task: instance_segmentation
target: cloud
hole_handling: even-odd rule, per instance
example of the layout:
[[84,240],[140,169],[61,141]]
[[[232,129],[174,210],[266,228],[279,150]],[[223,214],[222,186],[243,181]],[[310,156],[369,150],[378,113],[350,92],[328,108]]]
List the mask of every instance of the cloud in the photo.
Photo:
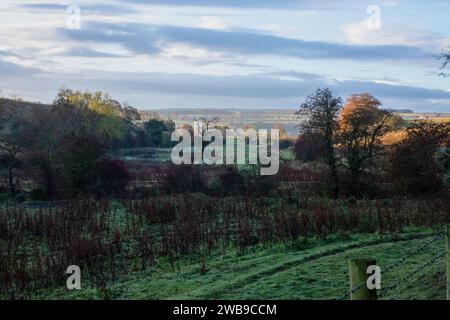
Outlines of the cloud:
[[220,18],[212,16],[202,16],[200,17],[201,21],[197,27],[209,29],[226,30],[228,28],[227,26]]
[[26,67],[10,62],[2,60],[0,60],[0,74],[3,76],[22,76],[35,74],[39,71],[38,70],[34,68],[30,68]]
[[66,10],[68,6],[68,5],[61,4],[47,3],[32,3],[28,4],[22,4],[21,7],[30,9],[41,10]]
[[173,26],[158,26],[134,23],[128,24],[91,23],[82,30],[72,30],[60,29],[61,33],[73,40],[86,41],[118,43],[136,53],[145,54],[154,54],[160,52],[164,46],[173,43],[178,43],[206,49],[212,51],[227,52],[236,54],[257,55],[274,55],[287,56],[305,59],[337,59],[360,60],[390,60],[419,59],[430,55],[418,47],[401,45],[351,45],[327,42],[308,41],[246,31],[229,31]]
[[338,82],[335,86],[337,90],[350,94],[353,92],[368,92],[376,96],[380,96],[382,98],[414,100],[441,99],[450,101],[450,95],[448,91],[443,90],[404,85],[383,83],[372,81],[361,81],[350,80]]
[[414,99],[450,99],[450,93],[444,90],[428,89],[420,87],[383,83],[378,83],[373,81],[341,80],[328,79],[317,75],[291,71],[292,72],[264,73],[251,75],[211,76],[207,75],[147,73],[138,76],[122,74],[119,79],[130,78],[121,85],[130,90],[165,93],[170,94],[184,94],[210,96],[246,97],[259,98],[291,98],[308,96],[318,87],[329,86],[344,96],[359,92],[369,92],[381,98]]
[[73,40],[80,41],[86,41],[104,43],[111,43],[120,44],[131,51],[138,54],[155,54],[161,51],[158,45],[159,38],[155,27],[139,24],[115,24],[95,22],[83,24],[83,28],[78,30],[63,29],[59,29],[59,33]]
[[[174,6],[186,6],[209,7],[239,8],[257,8],[280,9],[304,7],[309,8],[332,8],[336,7],[336,1],[332,2],[324,0],[247,0],[131,0],[131,2],[139,4],[151,5]],[[347,1],[339,1],[342,2],[349,2]]]
[[247,75],[214,76],[210,75],[186,74],[148,73],[139,74],[123,72],[99,72],[84,76],[83,83],[88,87],[96,87],[96,83],[102,83],[117,91],[157,93],[180,95],[194,95],[217,97],[221,96],[247,98],[267,98],[271,99],[305,97],[314,91],[318,87],[330,87],[344,96],[359,92],[369,92],[381,98],[416,99],[450,99],[450,92],[443,90],[430,89],[418,87],[370,81],[328,79],[318,75],[292,71],[287,72]]
[[450,91],[430,89],[420,87],[370,81],[354,80],[336,80],[314,74],[295,71],[288,71],[247,75],[239,75],[219,76],[196,74],[141,73],[96,71],[86,72],[80,77],[77,73],[69,74],[48,74],[42,73],[30,75],[29,70],[8,64],[0,63],[0,72],[7,71],[11,76],[0,79],[0,86],[13,91],[12,83],[20,83],[22,92],[29,94],[23,97],[44,102],[50,102],[58,89],[63,86],[75,89],[92,91],[99,90],[107,92],[120,101],[126,101],[140,108],[188,107],[193,108],[205,107],[236,108],[297,108],[304,98],[315,91],[317,87],[329,87],[345,98],[354,93],[369,92],[381,100],[386,108],[409,108],[419,111],[438,111],[445,112],[450,110]]
[[88,49],[82,48],[74,48],[72,49],[67,50],[62,54],[65,56],[83,57],[94,58],[113,58],[122,57],[122,55],[116,54],[115,53],[103,52],[95,50]]
[[273,108],[296,108],[303,100],[307,96],[315,91],[317,87],[329,87],[345,98],[354,93],[369,92],[381,100],[386,108],[410,108],[417,111],[450,111],[450,92],[413,86],[378,83],[372,81],[342,80],[328,79],[317,75],[292,71],[288,72],[248,75],[215,76],[207,75],[147,73],[139,75],[122,73],[108,76],[98,75],[105,80],[99,81],[94,78],[87,81],[89,88],[95,88],[100,82],[103,87],[99,89],[120,93],[127,96],[140,96],[145,103],[142,107],[215,107],[228,108],[232,107],[241,108],[250,107]]
[[435,46],[442,41],[442,37],[435,33],[400,25],[383,25],[381,29],[369,29],[365,20],[360,22],[352,23],[348,24],[343,27],[346,37],[346,39],[349,43],[359,45],[391,45],[422,46]]
[[[123,14],[136,13],[137,9],[124,5],[114,4],[108,3],[110,4],[80,4],[79,6],[81,9],[82,13],[97,14],[103,14],[101,15],[110,14],[108,15]],[[45,11],[49,10],[56,11],[61,11],[65,12],[71,3],[65,4],[43,3],[33,3],[29,4],[24,4],[20,6],[27,9]]]
[[384,59],[407,59],[424,57],[425,53],[420,48],[405,46],[357,46],[326,42],[311,41],[307,41],[257,33],[234,31],[230,32],[215,30],[202,30],[194,28],[183,28],[170,26],[160,27],[159,31],[163,36],[171,41],[188,43],[194,45],[207,48],[211,50],[227,51],[245,54],[260,54],[283,55],[296,57],[306,59],[350,59],[361,60]]
[[[344,96],[356,92],[370,92],[385,102],[388,107],[410,107],[420,111],[429,108],[450,111],[450,92],[426,88],[448,88],[438,76],[438,64],[433,57],[439,42],[450,44],[445,27],[445,14],[448,2],[435,0],[425,5],[396,0],[381,0],[380,4],[388,14],[383,15],[383,28],[379,31],[365,29],[365,21],[346,25],[344,35],[340,29],[342,24],[366,18],[366,6],[373,0],[352,1],[306,0],[114,0],[75,1],[82,7],[82,30],[63,29],[67,18],[66,4],[52,0],[35,0],[22,4],[9,0],[1,3],[7,9],[0,12],[0,19],[3,23],[4,44],[0,44],[0,50],[11,50],[15,53],[0,51],[0,85],[2,89],[21,90],[29,93],[32,98],[50,101],[62,85],[80,89],[103,90],[118,98],[143,107],[197,107],[201,106],[234,107],[295,107],[318,87],[330,86]],[[427,7],[434,19],[422,18],[416,13]],[[376,81],[387,78],[398,78],[391,81]],[[303,14],[317,14],[299,18]],[[36,66],[34,70],[24,66]],[[282,71],[290,68],[298,71]]]

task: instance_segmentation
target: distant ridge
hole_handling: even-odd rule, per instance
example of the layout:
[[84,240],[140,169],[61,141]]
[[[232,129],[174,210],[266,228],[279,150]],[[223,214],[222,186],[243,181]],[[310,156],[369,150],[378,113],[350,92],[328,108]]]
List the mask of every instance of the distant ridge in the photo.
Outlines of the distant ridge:
[[413,110],[409,109],[389,109],[393,112],[403,114],[414,114],[415,112]]
[[50,105],[37,102],[31,102],[23,100],[20,100],[8,98],[0,98],[0,106],[11,107],[46,107],[44,108],[50,107]]

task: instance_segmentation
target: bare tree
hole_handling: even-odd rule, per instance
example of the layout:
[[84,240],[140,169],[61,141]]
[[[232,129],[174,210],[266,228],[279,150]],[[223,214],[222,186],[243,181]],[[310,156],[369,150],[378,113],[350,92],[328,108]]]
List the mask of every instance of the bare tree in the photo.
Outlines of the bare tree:
[[448,77],[449,75],[449,74],[445,72],[445,71],[450,64],[450,51],[446,51],[448,52],[442,52],[438,57],[438,59],[441,63],[440,70],[442,70],[443,71],[439,74],[444,77]]
[[218,121],[219,121],[219,117],[215,116],[210,117],[204,116],[197,118],[194,120],[201,122],[204,126],[204,130],[202,131],[207,131],[210,129],[214,128]]
[[[200,122],[201,126],[200,129],[202,138],[204,137],[206,132],[210,129],[216,128],[215,127],[216,125],[219,120],[219,117],[215,116],[207,117],[208,116],[204,116],[197,118],[194,120]],[[205,149],[208,144],[204,140],[202,143],[202,151]]]
[[323,89],[319,88],[314,94],[306,98],[305,102],[301,106],[297,114],[301,116],[301,121],[300,126],[304,129],[306,134],[313,134],[319,137],[323,140],[324,152],[325,159],[330,171],[330,177],[333,187],[333,193],[334,197],[338,197],[339,193],[339,182],[337,170],[337,163],[335,151],[335,146],[338,136],[339,115],[343,104],[342,98],[338,96],[331,90],[327,88]]
[[16,194],[16,182],[14,178],[14,172],[20,163],[19,155],[23,150],[23,141],[24,133],[23,122],[19,115],[19,108],[18,103],[22,100],[18,98],[14,98],[11,102],[11,106],[2,106],[0,113],[0,159],[3,169],[7,171],[9,188],[12,195]]
[[16,192],[16,185],[14,177],[14,171],[18,166],[20,162],[18,157],[20,150],[21,150],[17,141],[13,135],[9,135],[5,136],[1,135],[0,138],[0,156],[4,166],[8,173],[8,181],[10,192],[13,196]]

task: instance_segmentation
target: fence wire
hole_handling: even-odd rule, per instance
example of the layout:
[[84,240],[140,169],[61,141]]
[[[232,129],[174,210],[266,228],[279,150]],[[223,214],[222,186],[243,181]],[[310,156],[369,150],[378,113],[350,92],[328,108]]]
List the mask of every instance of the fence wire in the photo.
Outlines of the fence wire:
[[403,264],[410,258],[435,242],[441,239],[444,233],[438,233],[438,234],[434,236],[431,240],[427,241],[420,242],[417,248],[409,252],[401,259],[387,267],[383,270],[383,274],[385,274],[402,265]]
[[[421,251],[442,238],[445,232],[441,232],[433,235],[435,236],[430,240],[426,241],[422,241],[415,249],[408,252],[405,256],[394,263],[390,265],[383,270],[383,275],[402,265],[410,258]],[[425,263],[419,266],[419,267],[397,281],[397,282],[383,290],[379,297],[385,296],[388,292],[398,287],[406,280],[410,277],[422,271],[447,253],[446,251],[443,251]],[[362,288],[367,284],[364,282],[359,285],[347,291],[341,296],[335,299],[338,300],[343,300],[350,296],[358,290]]]
[[431,265],[440,258],[444,256],[444,255],[448,252],[444,251],[440,253],[431,258],[431,259],[403,277],[398,280],[392,285],[382,290],[379,296],[380,297],[386,296],[386,294],[393,290],[397,288],[401,285],[412,276],[425,270],[425,268],[429,267]]
[[335,299],[337,300],[343,300],[350,296],[352,294],[366,285],[366,282],[364,282],[362,283],[356,287],[347,291],[345,294],[339,297]]

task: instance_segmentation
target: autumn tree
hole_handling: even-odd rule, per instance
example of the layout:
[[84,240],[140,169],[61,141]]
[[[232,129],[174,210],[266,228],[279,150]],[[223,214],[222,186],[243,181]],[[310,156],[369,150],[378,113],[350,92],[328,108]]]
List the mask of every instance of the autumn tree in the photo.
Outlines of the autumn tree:
[[372,164],[374,159],[382,148],[382,137],[391,129],[387,122],[393,115],[389,111],[380,109],[381,102],[367,93],[355,94],[348,98],[341,114],[340,123],[341,153],[343,157],[343,162],[350,172],[352,189],[356,192],[361,173],[365,168]]
[[[109,175],[109,171],[122,168],[119,164],[105,162],[106,149],[120,147],[127,131],[139,127],[133,123],[139,119],[139,112],[131,107],[122,105],[105,94],[98,92],[93,93],[61,89],[51,105],[27,103],[17,99],[0,99],[0,168],[7,177],[10,193],[14,194],[18,191],[17,178],[19,171],[34,187],[32,196],[49,198],[68,197],[91,193],[95,185],[111,185],[104,188],[103,195],[114,189],[116,191],[123,188],[126,175]],[[173,127],[174,123],[169,123],[168,127]]]
[[414,193],[429,193],[439,190],[442,181],[441,176],[442,172],[435,160],[437,152],[442,148],[446,148],[450,147],[450,123],[446,123],[440,124],[422,121],[422,122],[413,123],[411,127],[407,128],[407,134],[405,139],[399,143],[395,145],[391,159],[392,169],[392,175],[395,181],[400,188],[406,191]]
[[45,194],[49,197],[59,197],[74,196],[89,191],[90,186],[94,183],[97,163],[105,153],[105,148],[115,146],[122,139],[125,120],[122,118],[123,110],[120,104],[101,92],[93,93],[61,89],[49,109],[36,110],[35,115],[29,122],[28,128],[35,138],[35,142],[30,151],[33,164],[40,173],[40,181]]
[[94,109],[94,104],[100,109],[100,94],[94,95],[66,90],[61,90],[58,94],[48,111],[37,112],[36,116],[38,121],[33,122],[30,126],[36,135],[36,143],[33,150],[32,160],[41,174],[41,181],[45,194],[49,197],[61,197],[72,196],[86,192],[94,174],[94,170],[97,160],[104,155],[106,146],[113,142],[109,139],[115,134],[104,131],[108,128],[103,121],[103,116]]
[[[124,137],[124,127],[126,122],[124,116],[130,115],[124,111],[120,103],[113,99],[107,94],[100,92],[87,92],[75,91],[68,89],[61,89],[52,105],[59,107],[68,106],[78,112],[87,119],[86,124],[95,125],[95,130],[105,145],[110,146],[117,145]],[[95,117],[95,122],[89,121]],[[80,125],[85,126],[81,122]]]
[[333,187],[333,195],[338,198],[339,190],[339,184],[335,146],[338,138],[339,116],[342,106],[342,99],[334,94],[334,92],[327,88],[323,89],[319,88],[314,94],[306,98],[305,102],[300,106],[300,110],[296,113],[300,116],[301,121],[300,125],[306,134],[312,134],[323,139],[324,157],[330,172],[330,177]]

